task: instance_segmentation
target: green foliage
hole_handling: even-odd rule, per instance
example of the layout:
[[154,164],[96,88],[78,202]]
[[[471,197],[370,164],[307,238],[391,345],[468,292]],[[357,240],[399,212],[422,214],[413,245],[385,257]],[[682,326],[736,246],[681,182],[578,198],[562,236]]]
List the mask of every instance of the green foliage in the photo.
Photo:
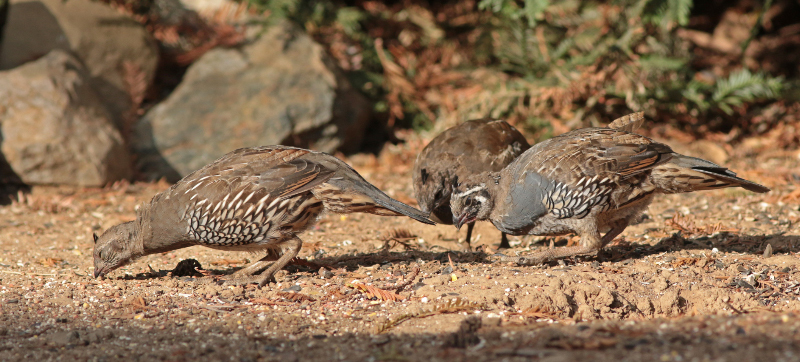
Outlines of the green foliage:
[[[375,110],[403,120],[400,125],[420,130],[430,128],[435,117],[455,117],[461,120],[480,117],[510,118],[544,138],[553,133],[552,123],[560,121],[568,128],[600,124],[631,111],[646,110],[658,119],[695,124],[697,119],[731,119],[751,106],[779,98],[788,88],[786,80],[761,72],[755,73],[740,65],[712,71],[700,68],[690,45],[676,35],[679,30],[688,26],[694,0],[480,0],[475,8],[453,15],[447,9],[462,7],[463,3],[455,0],[430,5],[414,2],[391,5],[374,3],[367,9],[365,3],[324,0],[250,0],[273,19],[288,19],[303,26],[323,44],[332,39],[358,50],[359,66],[347,70],[353,84],[372,99]],[[444,46],[450,46],[458,56],[457,69],[447,69],[448,65],[441,63]],[[463,74],[451,81],[426,83],[426,79],[448,72]],[[498,74],[482,80],[472,80],[469,73],[479,69],[493,71]],[[474,16],[470,22],[453,25],[447,22],[465,14]],[[467,97],[449,94],[459,86],[472,87]],[[376,47],[375,37],[382,38],[385,45]],[[345,36],[330,36],[334,32]]]
[[665,29],[670,29],[676,26],[686,26],[689,21],[689,17],[694,0],[647,0],[643,16],[645,21],[659,25]]
[[692,56],[687,45],[674,35],[675,29],[688,25],[693,0],[618,0],[613,5],[602,2],[570,0],[549,3],[545,1],[525,2],[523,7],[518,1],[482,0],[479,7],[493,12],[495,19],[489,29],[494,40],[493,53],[495,67],[510,75],[505,85],[490,91],[493,95],[470,104],[462,111],[469,113],[478,109],[486,109],[495,117],[518,117],[528,122],[530,127],[539,127],[541,119],[567,119],[584,118],[583,126],[594,117],[589,115],[613,113],[602,118],[609,119],[631,110],[651,110],[663,116],[680,115],[694,118],[714,116],[719,113],[729,116],[745,105],[759,101],[777,99],[784,88],[784,80],[764,73],[752,73],[746,69],[734,71],[727,78],[699,81],[695,78],[710,78],[700,70],[691,68]]
[[534,27],[539,19],[540,21],[545,10],[550,4],[550,0],[525,0],[521,9],[515,0],[480,0],[478,7],[482,10],[490,10],[495,13],[503,14],[503,16],[516,20],[526,19],[528,26]]
[[774,99],[779,95],[783,87],[783,78],[772,78],[762,73],[753,74],[749,71],[745,69],[731,74],[728,79],[723,79],[718,81],[711,97],[711,104],[719,108],[727,114],[733,114],[733,107],[737,107],[749,102],[761,99]]
[[361,29],[360,22],[364,20],[366,16],[361,10],[351,7],[345,7],[337,10],[336,15],[336,21],[343,29],[346,34],[352,37],[357,37]]

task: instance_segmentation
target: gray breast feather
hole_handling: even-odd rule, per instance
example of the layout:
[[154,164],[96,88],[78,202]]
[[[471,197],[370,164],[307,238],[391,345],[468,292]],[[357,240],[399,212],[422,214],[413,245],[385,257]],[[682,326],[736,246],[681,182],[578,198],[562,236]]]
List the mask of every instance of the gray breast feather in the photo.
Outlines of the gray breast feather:
[[543,204],[543,194],[552,188],[552,183],[548,180],[535,172],[527,172],[523,177],[510,185],[506,200],[504,200],[506,205],[504,215],[495,224],[501,231],[515,235],[527,234],[528,231],[535,226],[537,220],[549,212],[548,208]]

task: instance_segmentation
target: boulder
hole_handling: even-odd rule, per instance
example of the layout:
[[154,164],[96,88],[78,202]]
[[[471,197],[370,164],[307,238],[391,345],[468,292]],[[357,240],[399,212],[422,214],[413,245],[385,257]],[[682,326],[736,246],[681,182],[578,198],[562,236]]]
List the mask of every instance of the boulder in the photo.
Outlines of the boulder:
[[136,79],[139,74],[147,85],[152,83],[158,63],[158,46],[139,22],[101,2],[89,0],[11,0],[0,55],[0,70],[8,70],[39,58],[56,49],[73,51],[89,71],[91,84],[112,113],[116,126],[121,129],[124,116],[132,106],[125,78]]
[[6,170],[2,176],[4,182],[20,181],[27,184],[64,184],[84,186],[101,186],[116,180],[129,178],[132,173],[131,161],[120,133],[114,126],[110,115],[97,93],[90,85],[91,76],[81,62],[69,53],[59,50],[54,50],[44,57],[9,71],[0,72],[0,151],[11,171]]
[[133,146],[141,169],[145,176],[152,179],[163,177],[173,181],[211,162],[226,153],[241,147],[277,144],[293,145],[329,152],[340,150],[346,152],[358,149],[369,121],[370,109],[368,102],[348,81],[327,55],[323,48],[301,30],[286,23],[268,28],[261,37],[238,49],[215,49],[205,54],[188,69],[182,82],[166,100],[149,111],[134,129]]

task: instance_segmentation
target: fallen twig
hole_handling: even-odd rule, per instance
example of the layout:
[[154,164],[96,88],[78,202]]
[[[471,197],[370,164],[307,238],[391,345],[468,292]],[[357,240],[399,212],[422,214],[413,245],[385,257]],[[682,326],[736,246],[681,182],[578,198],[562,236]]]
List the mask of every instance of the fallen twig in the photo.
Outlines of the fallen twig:
[[384,290],[375,286],[358,283],[354,283],[347,285],[357,290],[364,292],[368,297],[375,297],[379,299],[384,300],[397,301],[403,299],[402,296],[390,291]]
[[415,263],[410,274],[405,277],[402,281],[396,283],[392,286],[387,286],[382,289],[393,289],[395,293],[399,293],[408,286],[412,284],[420,272],[419,266]]
[[308,301],[313,302],[317,300],[314,298],[304,294],[291,292],[277,292],[278,296],[293,302],[297,302]]
[[216,312],[220,313],[224,313],[229,312],[235,309],[241,307],[239,306],[233,306],[223,305],[219,306],[205,305],[197,304],[196,307],[210,310]]
[[23,275],[42,276],[57,276],[57,274],[47,273],[32,273],[20,272],[4,270],[0,270],[0,273],[14,274],[19,275]]
[[465,311],[478,309],[483,310],[487,309],[484,304],[475,302],[460,298],[456,298],[440,302],[427,309],[423,309],[419,311],[401,315],[389,320],[378,326],[377,333],[383,333],[405,321],[414,318],[423,318],[439,314],[454,313]]
[[406,229],[399,229],[395,229],[388,233],[384,239],[384,243],[379,250],[384,251],[388,251],[393,247],[390,243],[394,242],[403,246],[407,250],[416,250],[416,247],[407,242],[416,238],[416,236]]

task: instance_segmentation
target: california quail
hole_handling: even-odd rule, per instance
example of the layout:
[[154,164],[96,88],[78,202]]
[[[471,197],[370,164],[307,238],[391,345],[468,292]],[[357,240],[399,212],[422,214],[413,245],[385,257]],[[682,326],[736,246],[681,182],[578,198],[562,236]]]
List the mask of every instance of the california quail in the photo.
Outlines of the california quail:
[[[754,192],[765,193],[768,188],[738,177],[730,170],[708,161],[675,153],[669,146],[630,132],[638,128],[644,118],[640,112],[611,123],[615,128],[589,128],[572,131],[537,144],[531,148],[500,172],[489,172],[472,176],[464,180],[454,191],[451,203],[457,226],[477,220],[490,220],[500,231],[514,235],[560,235],[574,232],[581,236],[580,245],[547,250],[526,257],[505,259],[528,265],[538,264],[557,258],[595,253],[622,232],[628,224],[643,212],[657,193],[680,193],[729,187],[740,187]],[[607,233],[601,238],[600,231]]]
[[[296,235],[314,224],[324,210],[339,213],[363,212],[389,216],[405,215],[424,223],[433,224],[424,213],[391,198],[365,180],[344,162],[329,154],[285,146],[267,146],[238,149],[187,176],[139,208],[136,220],[111,227],[99,239],[95,234],[94,277],[102,276],[142,256],[174,250],[195,245],[201,245],[222,250],[259,251],[266,250],[267,256],[234,274],[227,284],[238,284],[258,282],[261,287],[279,270],[298,254],[303,243]],[[276,261],[261,275],[254,275],[266,267],[270,261]]]
[[[450,200],[453,184],[469,175],[491,171],[499,171],[530,147],[523,135],[512,126],[501,120],[484,119],[468,121],[448,129],[438,135],[421,151],[416,160],[413,171],[413,184],[416,198],[423,212],[430,212],[431,219],[441,224],[453,224],[453,215],[450,209]],[[466,242],[469,248],[474,222],[468,223]],[[506,233],[502,233],[500,248],[509,248]]]

